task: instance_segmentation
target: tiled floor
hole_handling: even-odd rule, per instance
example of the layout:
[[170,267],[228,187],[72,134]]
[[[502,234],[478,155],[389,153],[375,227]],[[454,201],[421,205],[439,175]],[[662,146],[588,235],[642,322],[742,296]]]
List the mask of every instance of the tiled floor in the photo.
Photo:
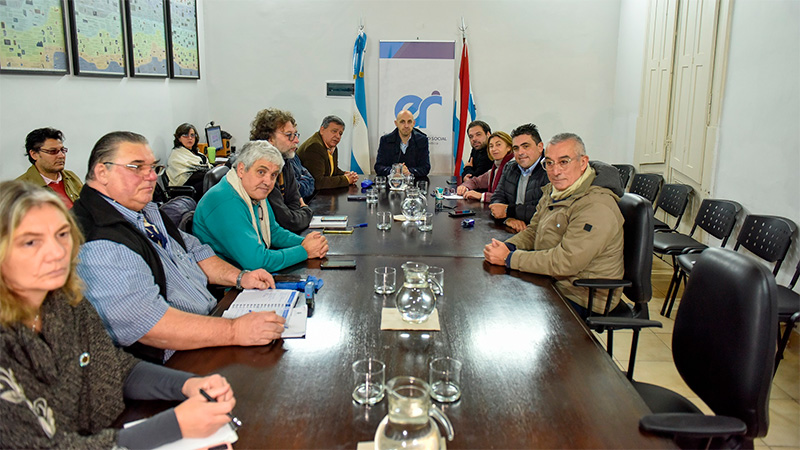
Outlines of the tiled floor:
[[[673,363],[671,351],[671,339],[673,320],[661,316],[660,311],[672,273],[672,267],[666,262],[654,257],[653,270],[653,297],[650,303],[650,315],[652,319],[662,322],[663,328],[646,329],[641,332],[634,373],[635,380],[656,384],[672,389],[688,398],[709,414],[711,410],[688,388],[678,373]],[[755,442],[755,449],[800,449],[800,362],[800,346],[795,338],[794,348],[787,348],[785,358],[780,364],[772,386],[770,400],[770,424],[767,436]],[[627,360],[630,348],[631,332],[615,332],[614,337],[614,356],[617,363],[622,369],[627,369]],[[597,335],[601,341],[605,342],[606,334]],[[673,319],[679,304],[677,303],[671,315]]]

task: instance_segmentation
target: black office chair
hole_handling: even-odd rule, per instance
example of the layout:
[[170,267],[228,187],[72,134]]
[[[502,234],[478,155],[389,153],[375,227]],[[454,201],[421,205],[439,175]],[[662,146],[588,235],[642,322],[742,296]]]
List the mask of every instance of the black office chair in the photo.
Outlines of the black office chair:
[[689,197],[692,191],[691,186],[680,184],[665,184],[662,189],[655,206],[656,213],[660,207],[666,214],[675,218],[675,223],[672,228],[666,223],[656,218],[654,220],[654,226],[657,231],[667,230],[676,231],[680,223],[689,201]]
[[[653,241],[653,208],[649,201],[635,194],[626,193],[617,203],[624,218],[624,269],[623,280],[607,280],[589,279],[575,280],[572,285],[589,288],[588,308],[590,316],[586,320],[587,326],[600,332],[604,330],[608,332],[607,343],[607,352],[613,357],[613,326],[620,317],[647,319],[649,315],[647,304],[653,295],[651,281]],[[618,288],[623,288],[623,295],[635,305],[622,312],[614,311],[616,317],[607,317],[614,293]],[[596,289],[609,289],[604,310],[604,316],[592,316],[592,308]],[[637,347],[635,343],[631,348],[627,376],[632,379]],[[651,321],[651,326],[660,327],[660,322]],[[639,330],[634,330],[634,334],[638,337]]]
[[631,193],[638,194],[651,202],[651,204],[655,203],[659,191],[663,182],[663,178],[660,174],[650,173],[643,174],[642,172],[634,175],[629,191]]
[[692,237],[695,231],[700,228],[721,241],[721,247],[725,247],[727,241],[731,234],[741,207],[739,203],[727,200],[706,199],[702,201],[689,235],[676,232],[657,232],[654,236],[654,252],[659,255],[672,256],[673,275],[660,314],[669,318],[673,307],[681,281],[680,268],[676,260],[677,256],[686,253],[699,253],[708,247]]
[[[738,235],[734,251],[737,251],[740,247],[744,247],[755,255],[768,262],[775,263],[773,274],[777,276],[783,261],[791,245],[793,235],[797,228],[796,224],[791,220],[775,216],[749,215],[744,218],[742,227]],[[696,252],[679,255],[675,258],[679,268],[678,286],[690,275],[693,267],[701,253]],[[677,287],[673,292],[671,303],[673,302],[677,292]]]
[[677,369],[688,386],[716,415],[707,417],[692,403],[677,393],[655,385],[634,382],[634,386],[653,413],[640,419],[640,430],[672,436],[682,448],[752,448],[754,439],[766,435],[768,428],[768,406],[777,333],[777,289],[774,278],[765,266],[746,256],[726,249],[709,249],[702,254],[694,269],[675,320],[672,341],[673,358]]
[[171,199],[183,196],[188,196],[194,198],[195,194],[195,189],[191,186],[169,186],[169,180],[165,172],[160,176],[158,177],[154,192],[153,198],[156,203],[161,204],[165,203]]
[[203,182],[203,190],[205,194],[208,190],[212,187],[218,183],[227,173],[230,169],[228,166],[222,165],[213,168],[206,172]]
[[633,165],[625,164],[613,164],[619,171],[622,189],[625,190],[631,177],[636,173],[635,169]]
[[778,349],[775,361],[775,372],[777,372],[778,365],[783,358],[783,354],[788,343],[792,331],[794,327],[800,319],[800,294],[792,290],[800,277],[800,260],[798,263],[795,272],[788,286],[778,286],[778,317],[779,323],[785,323],[785,329],[782,335],[779,335]]

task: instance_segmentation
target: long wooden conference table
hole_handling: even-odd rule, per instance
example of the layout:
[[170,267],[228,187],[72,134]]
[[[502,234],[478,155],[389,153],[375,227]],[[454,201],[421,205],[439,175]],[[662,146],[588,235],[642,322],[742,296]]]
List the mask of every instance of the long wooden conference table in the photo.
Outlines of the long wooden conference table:
[[[484,262],[481,249],[491,238],[506,239],[510,233],[490,219],[488,209],[473,201],[465,205],[477,210],[474,229],[461,229],[461,219],[449,218],[446,211],[436,214],[433,232],[421,233],[414,227],[396,222],[389,232],[375,229],[375,210],[399,212],[400,205],[384,190],[377,206],[347,201],[347,194],[359,192],[356,186],[320,194],[309,204],[317,214],[347,214],[351,224],[369,223],[350,235],[328,235],[331,250],[328,257],[356,259],[356,270],[320,270],[320,260],[310,260],[280,272],[321,276],[325,284],[316,297],[316,309],[308,321],[305,339],[284,339],[263,347],[226,347],[177,352],[167,366],[204,375],[218,372],[228,379],[238,400],[234,413],[243,422],[235,448],[332,448],[355,449],[359,442],[372,440],[377,426],[387,412],[387,399],[370,408],[352,401],[353,377],[350,364],[357,359],[373,357],[386,362],[386,380],[398,375],[411,375],[427,379],[429,359],[447,355],[463,361],[461,400],[450,404],[433,403],[447,414],[453,424],[456,436],[447,448],[674,448],[674,442],[638,431],[638,420],[650,411],[592,334],[553,289],[549,278],[510,270]],[[394,298],[373,293],[373,268],[387,265],[398,269],[398,289],[402,281],[401,265],[408,259],[445,268],[444,294],[437,302],[441,331],[380,331],[381,308],[394,306]],[[139,402],[129,405],[121,421],[144,417],[172,405],[165,402]],[[234,299],[231,292],[219,303],[218,314]],[[444,177],[432,177],[432,186],[444,186]]]

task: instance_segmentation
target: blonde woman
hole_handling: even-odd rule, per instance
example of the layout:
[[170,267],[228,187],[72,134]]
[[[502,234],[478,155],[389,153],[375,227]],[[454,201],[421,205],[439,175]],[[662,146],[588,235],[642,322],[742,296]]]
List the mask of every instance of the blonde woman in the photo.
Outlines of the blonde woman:
[[478,200],[485,203],[489,203],[507,163],[513,158],[512,147],[512,138],[506,133],[502,131],[497,131],[490,135],[488,146],[488,150],[489,158],[494,162],[490,170],[476,177],[472,177],[464,181],[461,185],[457,187],[457,193],[467,199]]
[[[114,346],[92,305],[83,298],[81,283],[75,272],[76,256],[83,237],[62,201],[51,191],[20,181],[0,182],[0,368],[0,440],[3,448],[152,448],[185,437],[202,437],[210,435],[230,420],[227,415],[236,404],[230,385],[219,375],[200,377],[138,360]],[[180,405],[156,415],[137,426],[121,430],[108,428],[124,409],[123,397],[133,399],[185,400]],[[207,402],[200,393],[201,388],[218,402]]]

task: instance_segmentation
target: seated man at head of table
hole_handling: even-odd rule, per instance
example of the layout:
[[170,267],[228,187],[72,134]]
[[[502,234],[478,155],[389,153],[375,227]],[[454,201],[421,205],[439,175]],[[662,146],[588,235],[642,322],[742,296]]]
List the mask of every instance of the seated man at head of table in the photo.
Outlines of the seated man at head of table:
[[285,319],[271,312],[252,313],[233,320],[207,316],[218,303],[206,287],[208,283],[262,290],[275,285],[271,275],[263,270],[243,271],[217,257],[210,247],[202,244],[193,236],[178,230],[168,217],[160,213],[152,197],[157,178],[164,171],[143,136],[130,132],[112,132],[100,138],[90,153],[86,182],[73,210],[86,239],[79,253],[78,274],[86,286],[85,296],[94,306],[115,343],[141,358],[162,364],[177,350],[234,345],[264,345],[281,336]]
[[323,119],[320,130],[305,141],[299,148],[297,153],[302,163],[314,177],[315,187],[319,190],[346,187],[358,181],[358,175],[351,171],[346,172],[338,167],[338,150],[337,146],[345,129],[344,120],[334,115],[329,115]]
[[[623,218],[616,202],[623,193],[617,169],[601,162],[589,162],[583,142],[576,134],[563,133],[553,137],[548,144],[543,162],[550,181],[528,227],[504,243],[494,239],[483,249],[486,261],[512,269],[554,277],[556,287],[582,317],[588,316],[588,288],[572,286],[572,281],[583,278],[618,279],[623,276]],[[602,314],[608,293],[604,290],[597,290],[592,311]],[[621,294],[618,289],[610,309],[612,315],[626,306],[619,298]]]
[[515,233],[522,231],[530,221],[542,196],[542,187],[548,183],[547,175],[540,163],[543,157],[543,144],[536,125],[530,123],[519,126],[511,132],[514,161],[507,164],[491,198],[490,210],[493,217],[498,220],[502,220],[505,225],[513,229]]
[[412,174],[418,178],[427,176],[430,171],[429,146],[427,135],[414,127],[415,121],[413,114],[407,110],[402,110],[397,115],[395,122],[396,128],[390,133],[381,137],[374,167],[376,174],[382,176],[387,176],[391,171],[393,164],[399,163],[403,164],[403,175]]
[[68,149],[63,144],[64,137],[61,131],[53,128],[41,128],[31,131],[26,137],[25,143],[26,155],[32,166],[25,173],[19,176],[17,180],[27,181],[38,186],[45,186],[54,191],[64,202],[69,209],[77,199],[83,185],[79,177],[69,170],[65,170],[65,162]]
[[276,182],[276,189],[272,189],[268,198],[277,223],[282,227],[294,233],[298,233],[308,228],[313,216],[312,210],[307,206],[302,197],[299,188],[290,160],[294,159],[299,139],[295,120],[290,112],[272,108],[268,108],[258,112],[251,124],[250,141],[265,140],[278,149],[286,162]]
[[194,216],[193,233],[204,243],[208,244],[222,258],[241,269],[250,270],[262,268],[270,272],[274,272],[310,258],[323,258],[328,250],[327,240],[318,232],[312,232],[304,238],[281,227],[276,221],[271,206],[266,200],[283,168],[285,162],[280,152],[267,141],[251,141],[246,143],[238,153],[233,167],[222,180],[205,194],[198,205]]

